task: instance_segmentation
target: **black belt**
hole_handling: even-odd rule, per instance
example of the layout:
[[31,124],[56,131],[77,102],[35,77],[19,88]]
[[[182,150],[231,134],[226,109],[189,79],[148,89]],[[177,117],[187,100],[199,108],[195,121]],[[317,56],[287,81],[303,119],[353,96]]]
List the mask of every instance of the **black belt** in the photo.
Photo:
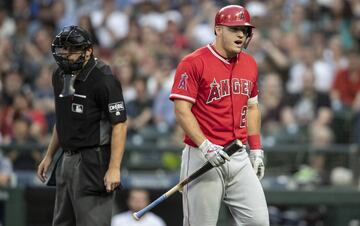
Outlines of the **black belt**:
[[74,155],[80,153],[80,151],[78,150],[73,150],[65,149],[64,152],[64,154],[69,155]]
[[68,155],[75,155],[79,153],[84,150],[98,148],[110,148],[110,144],[105,144],[107,145],[103,145],[91,147],[87,147],[75,149],[71,150],[73,149],[63,149],[65,154]]

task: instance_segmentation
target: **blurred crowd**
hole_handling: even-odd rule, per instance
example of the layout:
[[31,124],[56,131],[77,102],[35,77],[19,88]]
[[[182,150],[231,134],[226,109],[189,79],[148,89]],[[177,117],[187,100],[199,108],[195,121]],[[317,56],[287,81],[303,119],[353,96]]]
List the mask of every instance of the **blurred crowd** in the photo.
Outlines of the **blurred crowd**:
[[[43,148],[48,143],[50,133],[54,124],[54,107],[51,77],[55,65],[50,48],[53,37],[66,25],[78,24],[89,31],[95,44],[95,55],[110,64],[115,75],[122,85],[128,113],[129,124],[128,143],[141,144],[149,141],[158,144],[181,145],[182,131],[176,124],[172,103],[168,99],[176,66],[183,56],[200,47],[212,42],[214,38],[214,15],[220,7],[230,4],[243,4],[250,13],[256,29],[247,51],[256,58],[259,70],[260,101],[262,114],[262,135],[264,146],[269,147],[280,144],[309,144],[318,148],[324,148],[333,144],[360,144],[360,2],[356,0],[274,0],[270,1],[250,0],[245,1],[225,0],[213,1],[205,0],[39,0],[1,0],[0,8],[0,143],[4,150],[2,155],[7,167],[11,162],[14,170],[34,170],[41,157]],[[309,166],[320,174],[324,168],[324,156],[315,155],[309,159]],[[8,183],[4,180],[0,177],[0,184]]]

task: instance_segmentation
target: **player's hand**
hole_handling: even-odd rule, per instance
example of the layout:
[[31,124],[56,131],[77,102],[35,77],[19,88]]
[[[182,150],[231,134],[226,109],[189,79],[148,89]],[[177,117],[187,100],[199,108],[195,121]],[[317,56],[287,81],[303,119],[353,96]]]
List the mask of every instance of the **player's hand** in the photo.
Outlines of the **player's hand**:
[[107,171],[104,178],[104,184],[106,188],[107,192],[111,192],[115,190],[116,188],[120,186],[120,169],[115,167],[114,168],[110,167]]
[[249,157],[252,164],[254,170],[256,174],[260,181],[263,178],[265,170],[264,159],[264,154],[263,150],[259,149],[255,149],[257,150],[250,150],[250,152]]
[[52,157],[50,157],[46,155],[40,163],[38,167],[37,173],[37,177],[41,180],[40,181],[44,183],[46,181],[47,177],[47,175],[46,175],[53,160]]
[[227,153],[223,151],[223,147],[212,143],[207,139],[199,146],[199,148],[203,153],[208,161],[210,162],[212,166],[216,167],[221,165],[225,163],[226,160],[230,161],[230,158]]

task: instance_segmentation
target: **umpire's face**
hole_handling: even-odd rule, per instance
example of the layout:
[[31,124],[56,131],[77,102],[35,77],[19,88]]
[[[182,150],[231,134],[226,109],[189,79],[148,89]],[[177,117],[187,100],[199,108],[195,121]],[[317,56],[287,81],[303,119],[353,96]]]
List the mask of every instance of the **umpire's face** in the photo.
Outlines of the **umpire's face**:
[[241,52],[244,47],[246,42],[247,42],[249,31],[247,26],[230,26],[232,27],[224,26],[216,26],[215,29],[217,40],[220,41],[222,47],[225,51],[227,53],[228,57],[231,57],[236,55]]
[[70,61],[71,62],[76,62],[82,55],[85,59],[84,65],[85,64],[89,59],[90,58],[92,49],[90,48],[86,50],[82,50],[70,48],[61,48],[58,50],[60,55],[64,58]]
[[65,48],[62,48],[58,49],[58,55],[60,55],[64,58],[68,59],[70,61],[76,61],[80,56],[82,52],[75,49]]

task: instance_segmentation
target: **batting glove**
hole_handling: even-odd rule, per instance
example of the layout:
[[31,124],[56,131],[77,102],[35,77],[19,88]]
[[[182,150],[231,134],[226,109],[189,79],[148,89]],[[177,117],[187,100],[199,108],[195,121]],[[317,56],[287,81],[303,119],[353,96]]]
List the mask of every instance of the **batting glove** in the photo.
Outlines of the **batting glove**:
[[221,165],[225,163],[226,160],[230,161],[230,158],[227,153],[223,151],[223,147],[212,143],[207,139],[199,146],[199,148],[202,152],[206,158],[211,164],[212,166],[216,167]]
[[263,150],[259,149],[254,149],[256,150],[250,150],[250,152],[249,157],[252,164],[254,170],[256,174],[260,181],[263,178],[265,170],[265,167],[263,159],[264,159],[264,154]]

